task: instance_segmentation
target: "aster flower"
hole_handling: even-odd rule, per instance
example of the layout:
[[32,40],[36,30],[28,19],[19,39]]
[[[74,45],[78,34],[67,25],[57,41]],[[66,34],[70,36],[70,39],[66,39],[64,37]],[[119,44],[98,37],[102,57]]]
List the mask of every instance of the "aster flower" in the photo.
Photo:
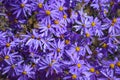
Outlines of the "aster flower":
[[75,43],[75,45],[74,43],[68,51],[69,53],[74,55],[81,56],[79,55],[85,56],[85,52],[83,50],[83,46],[79,45],[77,44],[79,43]]
[[59,0],[61,1],[55,1],[55,6],[54,4],[53,8],[56,9],[59,13],[61,16],[65,11],[66,9],[67,11],[67,7],[65,7],[65,1],[63,0]]
[[9,64],[10,62],[14,63],[12,62],[16,61],[17,57],[19,59],[21,59],[21,58],[20,54],[19,56],[17,52],[11,53],[12,52],[8,49],[4,48],[1,52],[3,54],[0,54],[2,59]]
[[33,77],[35,74],[32,67],[29,65],[25,65],[25,64],[22,66],[23,65],[19,66],[19,69],[17,69],[19,77],[18,80],[24,80],[33,78]]
[[41,33],[45,34],[43,35],[46,36],[47,36],[52,33],[54,34],[55,32],[54,28],[51,23],[47,24],[40,24],[40,28],[39,28]]
[[81,16],[81,21],[76,20],[78,21],[75,22],[78,24],[72,27],[75,27],[76,31],[80,30],[81,34],[82,36],[84,32],[85,34],[86,28],[87,30],[90,26],[89,27],[90,21],[89,23],[88,17],[85,17]]
[[43,9],[39,11],[39,14],[37,15],[39,22],[40,20],[42,24],[43,23],[49,24],[50,21],[51,23],[51,18],[54,19],[58,18],[58,14],[55,10],[51,8],[51,5],[45,4]]
[[7,63],[7,67],[6,65],[3,69],[3,71],[2,75],[6,74],[7,72],[7,76],[10,77],[16,77],[18,72],[17,71],[18,67],[23,61],[18,62],[14,61],[14,62]]
[[64,51],[64,45],[65,47],[64,41],[59,40],[55,41],[55,39],[53,44],[51,44],[51,48],[48,49],[51,51],[52,51],[51,54],[56,56],[59,55],[60,56],[61,54],[61,57]]
[[39,70],[46,70],[46,77],[48,77],[48,75],[57,74],[60,72],[61,72],[60,63],[58,62],[59,58],[55,57],[54,57],[50,55],[51,56],[45,56],[45,57],[40,59],[39,66]]
[[103,25],[103,29],[108,29],[108,33],[114,35],[119,34],[119,32],[120,26],[119,28],[120,22],[119,24],[120,19],[118,18],[113,18],[113,20],[107,19],[105,24]]
[[38,49],[39,46],[42,50],[42,46],[43,38],[42,40],[43,35],[38,34],[35,30],[33,30],[33,34],[30,34],[30,33],[27,35],[22,35],[22,36],[26,37],[22,40],[25,41],[27,40],[26,45],[28,45],[31,49],[33,46],[34,49]]
[[10,3],[11,7],[12,7],[11,10],[12,11],[14,12],[12,13],[16,15],[16,18],[20,17],[20,15],[27,17],[29,16],[27,15],[31,15],[31,7],[28,3],[30,2],[27,0],[21,0],[15,3]]
[[103,29],[102,29],[100,20],[96,17],[95,19],[92,17],[89,18],[90,24],[90,28],[92,32],[93,30],[93,34],[95,34],[95,36],[99,36],[100,37],[104,35],[103,33]]
[[34,6],[34,11],[38,11],[42,9],[43,9],[44,4],[44,0],[35,0],[33,1],[35,8]]

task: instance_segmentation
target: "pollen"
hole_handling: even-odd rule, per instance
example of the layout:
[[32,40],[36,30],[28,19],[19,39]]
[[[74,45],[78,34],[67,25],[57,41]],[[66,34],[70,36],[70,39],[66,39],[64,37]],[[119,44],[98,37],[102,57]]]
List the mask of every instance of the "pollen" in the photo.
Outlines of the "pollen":
[[6,47],[10,47],[10,43],[6,43]]
[[101,73],[97,70],[96,69],[96,74],[100,74]]
[[94,22],[91,23],[92,27],[93,27],[97,24]]
[[112,22],[111,25],[111,27],[113,27],[115,23]]
[[17,23],[19,21],[16,19],[14,19],[14,22]]
[[48,23],[47,28],[51,28],[51,25],[49,24]]
[[25,71],[23,71],[22,74],[25,75],[28,73]]
[[93,72],[94,74],[95,70],[94,68],[90,68],[89,70],[92,74]]
[[70,40],[65,40],[65,44],[68,44],[66,45],[70,44]]
[[78,68],[81,68],[81,64],[79,62],[77,65]]
[[63,7],[61,5],[59,8],[59,11],[63,11]]
[[120,66],[120,62],[119,60],[116,64],[119,68]]
[[77,77],[76,73],[75,75],[74,73],[72,76],[72,79],[76,79]]
[[42,8],[43,6],[42,2],[41,4],[40,2],[38,5],[39,8]]
[[31,38],[34,39],[35,37],[36,36],[32,35]]
[[103,48],[107,48],[107,44],[105,42],[102,46]]
[[112,63],[111,65],[110,63],[110,68],[114,69],[115,65]]
[[45,12],[47,16],[48,14],[48,17],[51,13],[50,10],[46,10]]
[[11,67],[14,69],[15,67],[14,63]]
[[86,33],[86,37],[90,37],[90,34],[88,33]]
[[7,54],[4,58],[8,60],[9,58],[10,60],[10,58]]
[[110,5],[113,6],[114,4],[113,0],[112,2],[111,0]]
[[59,21],[58,20],[54,20],[55,25],[56,24],[59,24]]
[[58,53],[61,51],[59,47],[57,50]]
[[80,51],[80,47],[76,47],[76,51]]
[[82,27],[86,27],[85,24],[82,24]]
[[53,63],[57,60],[52,60],[52,64]]
[[23,3],[19,5],[21,6],[19,7],[24,8],[25,6],[25,4]]
[[115,17],[112,21],[112,23],[116,23],[117,21],[117,19]]
[[67,15],[63,15],[63,18],[66,19],[67,19]]

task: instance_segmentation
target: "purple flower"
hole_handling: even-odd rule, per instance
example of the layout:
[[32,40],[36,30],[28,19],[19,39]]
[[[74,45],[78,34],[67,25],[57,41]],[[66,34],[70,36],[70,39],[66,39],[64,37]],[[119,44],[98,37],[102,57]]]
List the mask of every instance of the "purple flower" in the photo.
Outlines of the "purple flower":
[[3,54],[0,54],[0,55],[4,61],[8,63],[9,64],[14,62],[15,60],[16,62],[16,58],[21,59],[21,58],[20,54],[19,56],[17,52],[11,53],[12,52],[8,49],[4,48],[1,52]]
[[29,65],[21,65],[21,67],[20,65],[18,69],[17,69],[19,77],[18,80],[24,80],[32,78],[35,78],[33,77],[35,74],[35,72],[34,72],[32,67]]
[[35,29],[34,31],[33,29],[33,34],[23,35],[21,35],[25,37],[23,41],[26,41],[27,39],[26,45],[28,45],[31,49],[32,47],[37,50],[40,46],[41,50],[42,48],[43,37],[42,39],[43,35],[38,34]]
[[105,24],[103,25],[103,29],[108,29],[108,33],[114,35],[120,34],[119,32],[120,28],[119,26],[120,24],[119,20],[120,22],[120,18],[113,18],[113,20],[107,19]]
[[15,2],[17,3],[10,3],[11,7],[12,7],[11,10],[12,11],[14,12],[12,13],[16,15],[16,18],[19,18],[21,15],[27,17],[29,16],[27,15],[31,15],[31,5],[30,5],[28,0],[21,0],[19,1]]
[[46,70],[46,77],[48,77],[48,75],[57,74],[60,72],[61,72],[60,64],[59,61],[58,63],[59,59],[58,57],[53,57],[51,54],[50,56],[46,56],[41,58],[39,62],[39,70]]

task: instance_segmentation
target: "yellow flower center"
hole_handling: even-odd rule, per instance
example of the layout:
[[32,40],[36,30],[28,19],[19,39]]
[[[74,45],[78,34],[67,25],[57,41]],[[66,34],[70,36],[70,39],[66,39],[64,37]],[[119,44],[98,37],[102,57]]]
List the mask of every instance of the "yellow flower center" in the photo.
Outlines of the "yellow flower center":
[[110,63],[110,68],[114,69],[115,65],[112,63],[111,65]]
[[103,48],[107,48],[107,44],[105,42],[102,46]]
[[57,60],[52,60],[52,64],[53,63]]
[[50,28],[51,26],[52,25],[48,24],[47,27]]
[[112,21],[112,23],[116,23],[117,21],[117,19],[115,17]]
[[89,70],[92,74],[93,72],[94,74],[95,70],[94,68],[90,68]]
[[68,44],[66,45],[70,44],[70,40],[65,40],[65,44]]
[[10,43],[6,43],[6,47],[10,47]]
[[59,11],[63,11],[63,7],[61,5],[59,8]]
[[48,17],[51,13],[50,10],[46,10],[45,12],[47,16],[48,14]]
[[76,47],[76,51],[80,51],[80,47]]
[[25,71],[23,71],[22,74],[25,75],[28,73]]
[[58,53],[61,51],[59,47],[57,50]]
[[67,17],[67,15],[63,15],[63,18],[66,19]]
[[100,74],[101,73],[97,70],[96,69],[96,74]]
[[82,27],[86,27],[85,24],[82,24]]
[[97,24],[94,22],[91,23],[92,27],[93,27]]
[[76,79],[77,77],[76,73],[75,75],[74,73],[72,76],[72,79]]
[[119,60],[116,64],[119,68],[120,66],[120,62]]
[[77,65],[78,68],[81,68],[81,64],[79,62]]
[[110,5],[113,6],[114,4],[113,0],[112,2],[111,0]]
[[15,67],[14,63],[11,67],[14,69]]
[[40,2],[38,5],[39,8],[42,8],[43,6],[42,2],[41,4]]
[[59,24],[59,21],[58,20],[54,20],[55,25],[56,24]]
[[25,4],[23,3],[19,5],[21,6],[19,7],[24,8],[25,6]]
[[86,33],[86,37],[90,37],[90,34],[88,33]]
[[10,58],[7,54],[4,58],[8,60],[9,58],[10,60]]

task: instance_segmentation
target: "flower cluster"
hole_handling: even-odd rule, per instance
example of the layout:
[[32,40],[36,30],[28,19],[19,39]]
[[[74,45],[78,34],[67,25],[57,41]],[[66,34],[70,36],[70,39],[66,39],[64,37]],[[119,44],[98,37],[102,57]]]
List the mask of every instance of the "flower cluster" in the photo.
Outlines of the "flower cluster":
[[120,0],[0,0],[0,58],[0,77],[4,79],[15,80],[120,80],[120,40]]

